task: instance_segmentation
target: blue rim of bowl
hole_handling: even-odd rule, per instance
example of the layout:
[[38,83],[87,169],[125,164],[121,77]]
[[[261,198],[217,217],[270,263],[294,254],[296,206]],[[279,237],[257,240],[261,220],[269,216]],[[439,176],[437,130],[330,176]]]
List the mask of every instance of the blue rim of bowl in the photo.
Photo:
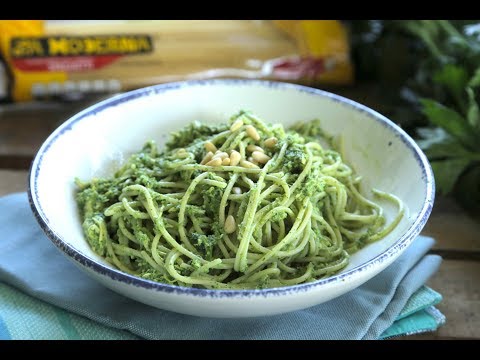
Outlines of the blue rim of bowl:
[[[55,246],[65,253],[73,260],[88,268],[113,280],[151,290],[167,293],[172,293],[215,298],[230,297],[239,298],[257,296],[277,296],[306,291],[329,284],[343,281],[389,259],[393,256],[398,255],[419,235],[430,215],[433,205],[435,194],[435,184],[432,169],[425,155],[411,137],[403,130],[386,117],[366,106],[339,95],[322,90],[296,84],[276,81],[245,79],[207,79],[173,82],[150,86],[123,93],[99,102],[72,116],[56,129],[44,142],[37,153],[30,167],[28,187],[28,196],[30,205],[36,219],[42,229]],[[276,288],[241,290],[208,289],[190,288],[156,282],[133,276],[102,264],[84,255],[66,242],[48,226],[49,221],[42,209],[39,201],[37,187],[37,179],[43,158],[49,149],[62,134],[71,129],[73,125],[90,115],[98,113],[110,107],[142,97],[148,96],[192,86],[207,86],[209,85],[240,86],[253,86],[280,89],[294,90],[329,99],[364,113],[387,128],[406,145],[413,154],[422,171],[422,178],[426,186],[424,205],[413,223],[396,242],[383,252],[372,259],[360,265],[342,273],[308,283]]]

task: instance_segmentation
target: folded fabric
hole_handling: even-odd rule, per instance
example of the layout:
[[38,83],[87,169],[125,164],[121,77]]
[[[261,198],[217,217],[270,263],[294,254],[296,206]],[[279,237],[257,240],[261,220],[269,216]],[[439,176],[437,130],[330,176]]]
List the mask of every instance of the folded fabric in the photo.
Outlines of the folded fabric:
[[380,339],[426,331],[432,331],[445,322],[444,316],[433,306],[441,300],[440,294],[425,286],[425,282],[437,271],[441,261],[441,257],[426,254],[435,241],[430,237],[419,236],[398,260],[379,274],[358,288],[331,301],[303,310],[274,316],[239,319],[217,319],[196,317],[160,310],[140,303],[117,294],[88,277],[63,255],[45,236],[33,216],[25,193],[17,193],[0,198],[0,308],[0,339],[133,339],[137,338],[156,339]]

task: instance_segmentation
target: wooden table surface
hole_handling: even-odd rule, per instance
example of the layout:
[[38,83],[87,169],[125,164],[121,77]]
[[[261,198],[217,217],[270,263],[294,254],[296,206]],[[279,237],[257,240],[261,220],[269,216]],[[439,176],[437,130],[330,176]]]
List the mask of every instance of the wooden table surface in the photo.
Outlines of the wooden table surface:
[[[444,260],[438,272],[429,280],[428,285],[443,295],[444,299],[437,307],[447,317],[447,323],[436,332],[421,335],[404,337],[400,339],[480,339],[480,218],[467,213],[451,199],[437,197],[431,216],[422,233],[436,238],[436,243],[431,252],[442,256]],[[68,104],[26,104],[22,106],[0,105],[0,196],[8,193],[26,190],[27,175],[31,160],[42,143],[50,133],[68,117],[86,106],[90,102],[79,102]],[[357,100],[368,104],[362,97],[358,95]],[[351,93],[345,95],[355,98]]]

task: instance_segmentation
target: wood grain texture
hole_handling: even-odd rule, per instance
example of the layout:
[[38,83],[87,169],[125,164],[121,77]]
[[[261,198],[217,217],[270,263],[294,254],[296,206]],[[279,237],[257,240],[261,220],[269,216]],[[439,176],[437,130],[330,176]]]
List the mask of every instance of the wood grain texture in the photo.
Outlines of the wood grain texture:
[[59,104],[41,104],[28,103],[19,105],[2,106],[0,109],[0,156],[33,156],[46,138],[50,135],[50,133],[77,110],[77,107],[66,107]]
[[432,213],[422,233],[434,237],[437,241],[434,248],[444,250],[448,249],[461,250],[475,250],[480,251],[480,217],[476,217],[468,213],[457,204],[453,199],[437,196]]
[[101,100],[105,97],[89,97],[81,101],[69,104],[64,104],[55,102],[47,103],[36,102],[16,104],[0,105],[0,169],[28,170],[34,156],[42,144],[52,132],[66,120],[76,113],[93,103]]
[[437,305],[437,308],[446,316],[447,320],[445,325],[435,332],[397,338],[400,340],[438,340],[461,339],[480,339],[480,262],[446,260],[442,264],[438,272],[429,280],[427,284],[434,289],[442,294],[443,298],[442,302]]
[[4,170],[0,170],[0,196],[15,192],[26,191],[27,187],[27,181],[28,171],[18,171]]
[[438,305],[438,309],[447,317],[447,323],[437,331],[437,336],[442,337],[454,337],[463,338],[480,339],[480,262],[464,261],[454,261],[448,260],[443,262],[438,273],[434,275],[428,284],[441,293],[443,297],[443,301]]

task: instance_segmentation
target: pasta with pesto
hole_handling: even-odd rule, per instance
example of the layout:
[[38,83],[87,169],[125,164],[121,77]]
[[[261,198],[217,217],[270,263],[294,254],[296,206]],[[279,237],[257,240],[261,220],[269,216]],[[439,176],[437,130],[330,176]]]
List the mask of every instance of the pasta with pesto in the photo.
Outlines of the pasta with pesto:
[[388,225],[381,205],[360,194],[361,178],[343,160],[341,154],[332,147],[332,139],[323,133],[318,120],[299,122],[286,130],[282,125],[266,123],[251,112],[241,111],[230,118],[229,122],[212,125],[195,122],[172,134],[161,153],[154,141],[149,141],[110,178],[95,178],[85,183],[76,177],[76,198],[86,239],[93,250],[121,271],[157,282],[181,286],[214,289],[252,289],[280,287],[310,282],[337,273],[348,264],[349,256],[367,244],[383,238],[393,230],[404,215],[404,203],[395,195],[372,189],[375,198],[389,201],[398,208],[397,214]]

